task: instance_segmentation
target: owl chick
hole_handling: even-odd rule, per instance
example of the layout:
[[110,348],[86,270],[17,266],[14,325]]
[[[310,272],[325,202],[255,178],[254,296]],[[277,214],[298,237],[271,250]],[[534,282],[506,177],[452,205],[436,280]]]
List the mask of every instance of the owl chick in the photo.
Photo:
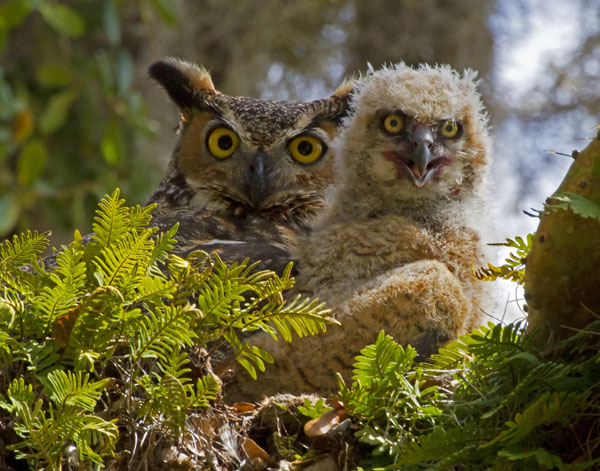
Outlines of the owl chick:
[[484,179],[491,161],[491,142],[487,127],[487,117],[476,89],[475,73],[468,70],[461,75],[446,66],[412,68],[401,63],[377,71],[364,78],[351,102],[351,111],[335,144],[341,186],[334,196],[330,211],[317,230],[300,241],[293,254],[299,265],[298,290],[327,302],[342,326],[330,327],[325,335],[294,340],[291,345],[280,345],[263,336],[253,339],[255,343],[273,354],[275,361],[254,385],[239,374],[228,388],[230,398],[258,399],[262,393],[315,391],[326,393],[335,389],[335,371],[349,379],[354,357],[363,346],[374,341],[381,328],[402,344],[413,344],[424,357],[436,350],[441,342],[458,336],[479,323],[483,296],[470,268],[481,263],[480,218],[485,210]]
[[[179,222],[177,251],[181,253],[198,248],[225,251],[235,259],[249,257],[253,259],[277,258],[277,247],[284,249],[293,245],[298,234],[307,232],[313,220],[324,207],[327,193],[333,183],[333,161],[330,144],[347,109],[351,83],[345,81],[330,98],[311,102],[273,101],[225,95],[216,90],[207,70],[175,58],[166,58],[152,65],[149,70],[150,75],[163,86],[180,109],[179,141],[174,151],[163,180],[148,201],[158,205],[153,222],[164,230]],[[265,266],[278,270],[288,262],[290,256],[284,255],[276,267],[266,259]]]

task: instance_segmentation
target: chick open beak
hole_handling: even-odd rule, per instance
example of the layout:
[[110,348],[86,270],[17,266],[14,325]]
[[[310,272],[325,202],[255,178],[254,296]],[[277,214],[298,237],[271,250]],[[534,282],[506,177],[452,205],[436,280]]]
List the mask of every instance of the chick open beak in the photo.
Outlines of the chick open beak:
[[434,139],[433,131],[429,126],[423,125],[417,125],[413,132],[411,139],[412,150],[406,159],[402,160],[403,166],[402,171],[405,177],[412,181],[419,188],[424,186],[438,171],[447,161],[445,158],[436,156],[433,151]]

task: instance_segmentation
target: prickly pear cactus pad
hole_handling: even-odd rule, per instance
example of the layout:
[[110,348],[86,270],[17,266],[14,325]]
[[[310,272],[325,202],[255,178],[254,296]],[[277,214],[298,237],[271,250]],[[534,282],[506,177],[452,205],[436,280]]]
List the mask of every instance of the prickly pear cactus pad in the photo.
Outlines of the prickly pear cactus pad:
[[527,259],[524,283],[526,300],[528,305],[530,327],[538,327],[547,333],[551,332],[558,337],[564,337],[583,327],[600,314],[600,131],[584,151],[574,154],[575,159],[566,176],[554,195],[548,200]]

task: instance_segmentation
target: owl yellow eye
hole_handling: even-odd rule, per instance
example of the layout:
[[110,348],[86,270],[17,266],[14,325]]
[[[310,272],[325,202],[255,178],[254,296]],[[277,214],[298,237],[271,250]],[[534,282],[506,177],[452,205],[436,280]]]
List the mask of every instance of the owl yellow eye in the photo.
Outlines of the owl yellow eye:
[[208,137],[207,144],[208,148],[212,155],[218,159],[224,159],[230,157],[234,152],[238,146],[239,141],[237,136],[230,128],[220,127],[213,130]]
[[304,165],[309,165],[315,163],[324,153],[326,147],[322,141],[315,137],[309,136],[300,136],[291,140],[288,146],[289,151],[292,157],[298,162]]
[[402,116],[397,114],[390,114],[384,119],[383,123],[383,127],[385,131],[391,134],[396,134],[403,130],[404,124],[404,120]]
[[459,122],[454,120],[443,120],[440,124],[440,131],[443,137],[450,139],[458,137],[459,133],[461,129],[461,126]]

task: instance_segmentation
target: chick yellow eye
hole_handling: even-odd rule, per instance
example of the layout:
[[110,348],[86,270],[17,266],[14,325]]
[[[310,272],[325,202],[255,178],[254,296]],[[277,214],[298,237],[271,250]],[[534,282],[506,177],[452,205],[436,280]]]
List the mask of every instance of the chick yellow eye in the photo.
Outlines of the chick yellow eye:
[[450,139],[458,137],[459,133],[461,129],[461,126],[459,122],[454,120],[443,120],[440,124],[440,131],[442,136],[446,138]]
[[392,134],[396,134],[403,130],[404,124],[404,120],[402,116],[397,114],[390,114],[384,119],[383,123],[383,127],[385,131]]
[[212,131],[208,137],[207,145],[210,152],[216,159],[225,159],[231,156],[238,146],[239,142],[238,136],[229,128],[219,127]]
[[326,148],[323,142],[317,138],[312,136],[300,136],[291,140],[288,145],[288,149],[292,157],[298,162],[304,165],[309,165],[314,163],[322,157],[326,149]]

